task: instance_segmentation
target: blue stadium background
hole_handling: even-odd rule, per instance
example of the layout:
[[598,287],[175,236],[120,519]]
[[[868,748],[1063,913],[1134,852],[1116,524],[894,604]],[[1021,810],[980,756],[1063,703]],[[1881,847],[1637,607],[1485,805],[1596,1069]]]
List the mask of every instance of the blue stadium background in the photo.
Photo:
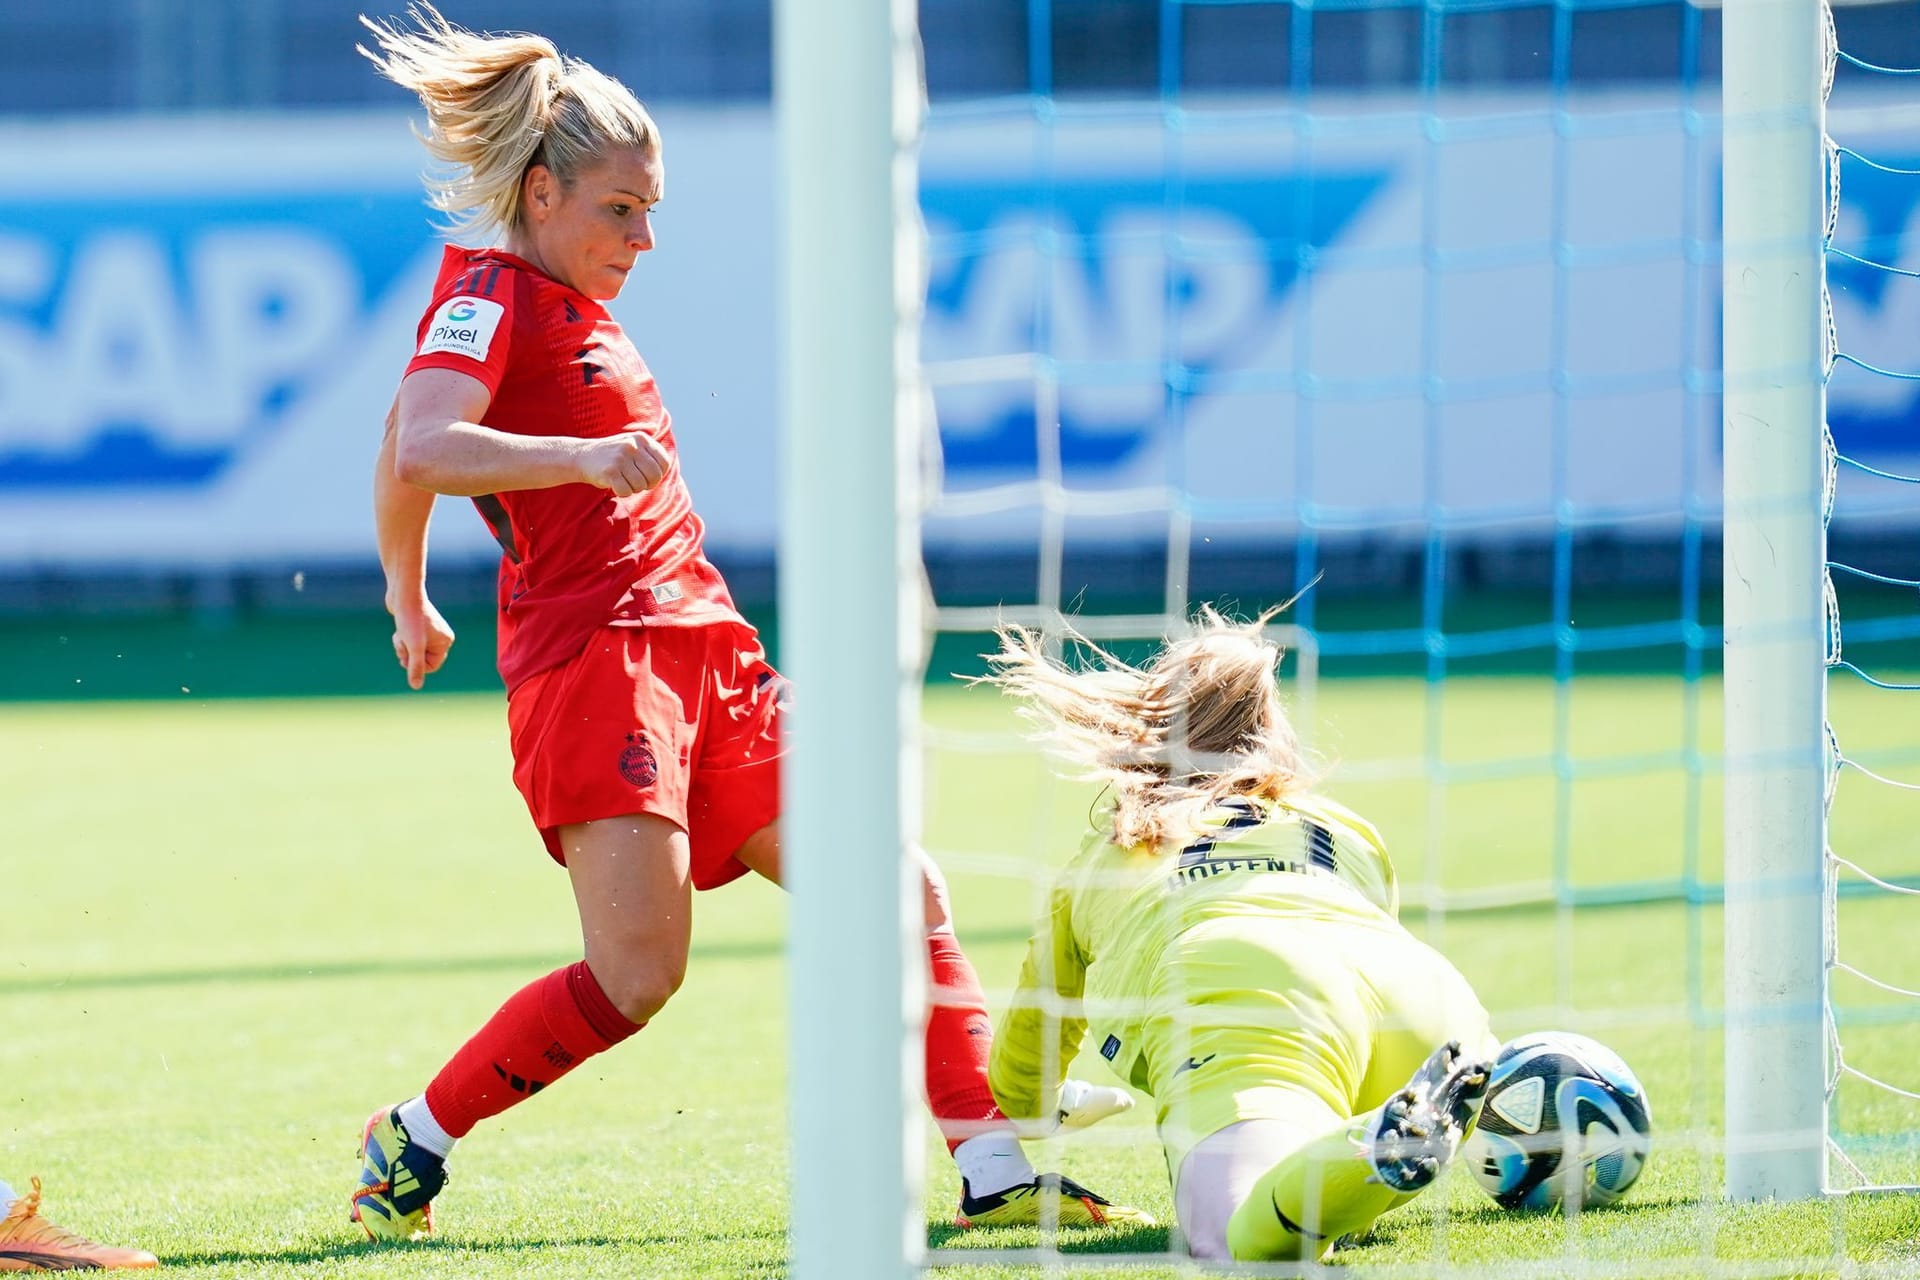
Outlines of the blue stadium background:
[[[1033,93],[1038,76],[1058,102],[1154,99],[1170,81],[1193,93],[1402,97],[1422,90],[1712,90],[1718,71],[1718,11],[1679,4],[1388,4],[1182,3],[1177,0],[922,0],[927,83],[935,106]],[[283,566],[78,562],[0,560],[0,697],[161,696],[187,684],[210,694],[385,688],[377,568],[367,561],[317,560],[291,577]],[[355,54],[357,5],[336,0],[13,0],[0,7],[0,123],[259,117],[406,106]],[[1717,609],[1717,538],[1690,517],[1683,532],[1639,539],[1605,528],[1539,538],[1394,540],[1365,537],[1229,545],[1197,553],[1188,595],[1261,602],[1288,594],[1309,573],[1324,573],[1315,625],[1380,634],[1403,628],[1469,632],[1583,608],[1587,617],[1711,621]],[[652,2],[446,0],[448,17],[479,29],[533,28],[626,80],[663,111],[683,106],[764,108],[771,94],[770,5],[761,0],[656,0]],[[1155,601],[1166,575],[1165,552],[1145,543],[1069,545],[1063,579],[1088,609]],[[929,566],[943,601],[978,604],[1031,592],[1035,554],[1023,548],[934,549]],[[1920,2],[1840,7],[1841,40],[1892,66],[1920,65]],[[486,636],[490,565],[458,558],[436,564],[435,590],[473,639]],[[774,570],[770,554],[733,551],[722,563],[749,611],[768,621]],[[1911,534],[1872,528],[1836,534],[1854,565],[1890,567],[1912,558]],[[1672,665],[1698,638],[1638,650],[1621,661]],[[484,687],[493,677],[472,652],[450,682]],[[1500,655],[1505,664],[1552,664],[1552,645]],[[1912,434],[1907,412],[1858,431]],[[136,632],[140,660],[108,659]],[[1390,659],[1421,663],[1418,640]],[[1863,294],[1891,287],[1878,278],[1858,282]]]
[[[0,112],[30,114],[332,106],[390,100],[390,91],[366,75],[352,52],[358,7],[327,0],[14,0],[0,9]],[[934,98],[1027,92],[1035,23],[1048,24],[1057,93],[1154,90],[1167,10],[1180,17],[1185,83],[1194,88],[1288,87],[1296,70],[1290,40],[1295,6],[1272,3],[1169,5],[1150,0],[923,0],[920,9],[929,90]],[[449,0],[439,7],[452,19],[479,29],[533,28],[613,70],[652,99],[764,100],[771,91],[769,0],[657,0],[644,4],[581,0]],[[1718,74],[1718,11],[1703,10],[1698,69],[1681,66],[1681,31],[1688,5],[1652,2],[1579,11],[1571,76],[1580,83],[1671,81],[1693,70],[1709,80]],[[1423,5],[1344,0],[1314,13],[1310,80],[1318,87],[1384,88],[1419,84]],[[1546,80],[1556,4],[1452,5],[1442,18],[1447,82],[1519,85]],[[1920,5],[1900,3],[1839,11],[1845,38],[1899,66],[1920,62]],[[363,10],[379,16],[396,6],[369,4]]]

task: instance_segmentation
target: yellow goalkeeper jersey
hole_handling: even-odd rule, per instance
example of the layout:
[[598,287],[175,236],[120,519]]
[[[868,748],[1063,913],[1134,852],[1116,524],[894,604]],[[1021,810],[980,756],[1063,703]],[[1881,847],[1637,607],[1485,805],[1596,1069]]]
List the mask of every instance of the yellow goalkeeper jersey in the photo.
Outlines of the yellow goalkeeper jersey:
[[[1163,991],[1162,962],[1183,935],[1210,922],[1292,916],[1304,909],[1397,918],[1399,888],[1383,842],[1370,824],[1331,800],[1304,794],[1278,803],[1242,798],[1216,808],[1206,819],[1207,834],[1182,849],[1121,848],[1110,841],[1108,811],[1098,812],[1077,856],[1060,872],[1021,973],[1019,992],[996,1037],[992,1085],[1004,1111],[1029,1118],[1051,1111],[1052,1089],[1034,1090],[1030,1082],[1046,1076],[1054,1088],[1088,1031],[1077,1005],[1118,1010],[1094,1028],[1096,1046],[1123,1079],[1151,1092],[1128,1049],[1140,1049],[1140,1029],[1154,996]],[[1069,1002],[1065,1016],[1054,1016],[1063,1006],[1046,998],[1048,992]],[[1101,961],[1088,990],[1088,968],[1095,957]],[[1057,1038],[1048,1046],[1048,1024],[1057,1026]]]
[[1398,1085],[1446,1037],[1485,1038],[1485,1014],[1453,966],[1399,926],[1397,881],[1381,839],[1368,823],[1336,803],[1310,794],[1276,802],[1236,799],[1210,813],[1202,837],[1181,849],[1117,848],[1100,813],[1079,852],[1057,878],[1023,964],[1018,991],[995,1036],[989,1083],[1005,1113],[1020,1119],[1053,1115],[1060,1080],[1087,1038],[1123,1080],[1155,1097],[1172,1168],[1196,1140],[1239,1119],[1286,1116],[1307,1096],[1342,1115]]

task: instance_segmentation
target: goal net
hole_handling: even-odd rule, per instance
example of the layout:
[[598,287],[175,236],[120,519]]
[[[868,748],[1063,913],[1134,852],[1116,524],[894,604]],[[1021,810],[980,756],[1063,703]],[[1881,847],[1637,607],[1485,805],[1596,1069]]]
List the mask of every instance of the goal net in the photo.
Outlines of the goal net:
[[[1920,855],[1903,836],[1920,802],[1920,740],[1891,691],[1916,688],[1913,531],[1920,526],[1920,283],[1907,229],[1920,205],[1913,5],[1848,5],[1837,15],[1839,74],[1826,112],[1830,20],[1816,0],[1757,0],[1740,14],[1698,4],[1430,0],[1413,4],[1028,0],[998,7],[923,4],[861,74],[926,78],[891,121],[893,238],[846,250],[889,289],[899,323],[865,359],[896,396],[889,457],[908,492],[866,536],[904,547],[887,616],[902,621],[864,670],[929,676],[898,745],[910,804],[899,819],[952,877],[958,927],[1000,1011],[1051,879],[1085,832],[1092,788],[1055,773],[992,691],[964,686],[1002,621],[1087,637],[1137,659],[1209,603],[1244,617],[1292,599],[1274,625],[1289,711],[1325,772],[1324,789],[1381,829],[1402,880],[1402,919],[1472,980],[1503,1039],[1544,1028],[1584,1032],[1619,1052],[1648,1086],[1654,1156],[1619,1210],[1543,1216],[1507,1213],[1457,1170],[1345,1257],[1429,1275],[1893,1275],[1911,1253],[1912,1202],[1824,1194],[1910,1183],[1920,1154],[1919,947],[1907,942]],[[899,1113],[855,1124],[924,1197],[881,1224],[883,1275],[918,1264],[1189,1267],[1177,1230],[1113,1241],[969,1235],[941,1228],[959,1185],[914,1101],[914,958],[894,946],[908,1016],[883,1000],[874,1036]],[[1035,1151],[1036,1161],[1173,1219],[1150,1108]],[[797,893],[796,924],[825,955],[855,932],[849,910]],[[789,498],[788,534],[866,491],[843,487]],[[787,560],[783,613],[827,579],[793,576]],[[1094,1045],[1069,1074],[1109,1080]],[[820,1173],[799,1142],[795,1188]],[[913,915],[889,879],[890,924]],[[797,49],[785,88],[804,93]],[[796,1207],[796,1273],[808,1256]]]

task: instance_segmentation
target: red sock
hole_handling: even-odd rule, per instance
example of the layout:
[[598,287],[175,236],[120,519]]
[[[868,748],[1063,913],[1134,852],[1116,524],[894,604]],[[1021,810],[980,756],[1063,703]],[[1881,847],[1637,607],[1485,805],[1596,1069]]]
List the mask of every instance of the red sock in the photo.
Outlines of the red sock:
[[988,1086],[988,1069],[993,1034],[985,998],[976,974],[952,931],[935,932],[927,938],[933,999],[925,1039],[925,1082],[932,1113],[951,1151],[963,1142],[986,1131],[1009,1127]]
[[462,1138],[481,1120],[503,1112],[559,1079],[581,1062],[633,1035],[641,1027],[627,1020],[612,1003],[583,960],[553,972],[517,991],[433,1078],[424,1095],[434,1118],[451,1137]]

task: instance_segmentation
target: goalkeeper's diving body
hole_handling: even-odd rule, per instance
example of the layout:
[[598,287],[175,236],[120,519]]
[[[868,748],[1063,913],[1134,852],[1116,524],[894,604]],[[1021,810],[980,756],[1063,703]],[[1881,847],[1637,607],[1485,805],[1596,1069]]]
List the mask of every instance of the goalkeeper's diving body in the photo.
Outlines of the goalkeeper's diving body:
[[1497,1044],[1477,996],[1451,963],[1398,924],[1396,877],[1378,834],[1359,817],[1314,793],[1276,687],[1279,652],[1255,624],[1237,625],[1206,609],[1193,635],[1168,645],[1150,665],[1137,669],[1093,648],[1100,665],[1076,670],[1049,657],[1031,632],[1006,631],[989,680],[1021,700],[1052,750],[1107,787],[1082,848],[1055,883],[994,1042],[989,1079],[1002,1109],[1013,1118],[1054,1115],[1057,1084],[1087,1038],[1120,1077],[1154,1098],[1181,1231],[1196,1257],[1259,1260],[1314,1259],[1432,1183],[1477,1118]]

